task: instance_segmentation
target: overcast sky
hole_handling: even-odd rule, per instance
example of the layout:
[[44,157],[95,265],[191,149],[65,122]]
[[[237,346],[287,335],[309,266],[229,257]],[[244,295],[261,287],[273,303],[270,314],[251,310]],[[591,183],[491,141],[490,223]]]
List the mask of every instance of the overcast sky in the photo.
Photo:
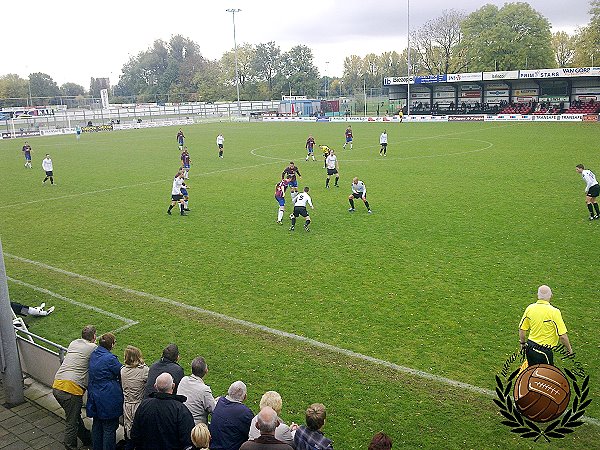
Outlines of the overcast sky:
[[[344,58],[353,54],[361,56],[406,48],[407,15],[407,0],[306,0],[302,1],[270,0],[184,0],[165,2],[154,0],[104,0],[96,2],[77,0],[30,0],[25,2],[2,1],[2,43],[0,62],[0,75],[16,73],[25,78],[32,72],[46,72],[59,84],[74,82],[89,88],[90,77],[109,77],[112,84],[116,84],[122,68],[129,58],[149,48],[155,39],[169,40],[173,34],[180,34],[197,42],[205,58],[219,59],[224,52],[233,48],[232,14],[225,11],[228,7],[242,9],[235,15],[237,43],[257,44],[273,41],[285,52],[298,43],[312,48],[316,63],[322,75],[342,76]],[[578,27],[589,24],[589,0],[528,0],[529,4],[550,21],[553,31],[574,32]],[[436,0],[411,0],[410,5],[410,26],[413,30],[429,20],[440,16],[443,10],[450,8],[470,13],[488,2],[502,7],[506,0],[455,0],[451,2]]]

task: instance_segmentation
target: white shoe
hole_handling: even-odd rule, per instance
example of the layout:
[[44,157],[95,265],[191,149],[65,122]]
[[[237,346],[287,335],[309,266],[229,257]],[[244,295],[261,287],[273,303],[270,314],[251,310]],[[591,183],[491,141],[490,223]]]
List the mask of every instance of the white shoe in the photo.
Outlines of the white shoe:
[[348,210],[349,212],[353,212],[356,210],[353,208],[349,208]]

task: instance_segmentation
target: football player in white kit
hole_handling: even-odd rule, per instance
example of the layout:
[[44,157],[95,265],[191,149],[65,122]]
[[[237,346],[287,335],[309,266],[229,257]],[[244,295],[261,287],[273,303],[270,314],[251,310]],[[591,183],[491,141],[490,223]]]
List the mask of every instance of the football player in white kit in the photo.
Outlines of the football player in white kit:
[[591,170],[586,170],[583,164],[578,164],[576,167],[576,171],[581,175],[586,184],[585,190],[587,207],[590,215],[590,220],[600,219],[600,209],[596,199],[600,194],[600,185],[599,185],[595,175]]
[[290,231],[294,231],[297,217],[301,216],[305,218],[305,222],[304,227],[307,232],[310,231],[309,226],[311,221],[310,217],[306,208],[307,203],[313,209],[314,209],[310,195],[308,194],[309,190],[309,187],[304,187],[304,190],[295,197],[294,202],[294,209],[293,214],[291,218],[291,224]]

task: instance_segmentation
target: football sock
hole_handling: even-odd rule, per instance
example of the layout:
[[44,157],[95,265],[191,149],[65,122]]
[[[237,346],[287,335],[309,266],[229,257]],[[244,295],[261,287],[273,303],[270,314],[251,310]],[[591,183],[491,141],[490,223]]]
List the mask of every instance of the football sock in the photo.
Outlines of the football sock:
[[328,177],[326,180],[326,187],[330,186],[329,185],[329,183],[330,179]]
[[48,179],[48,177],[46,177],[43,181],[44,184]]
[[168,213],[169,212],[173,209],[173,205],[171,204],[168,209]]
[[308,227],[311,222],[310,218],[309,220],[308,218],[305,222],[305,227]]
[[278,212],[277,221],[281,222],[284,214],[284,212],[281,208]]
[[352,198],[348,200],[350,201],[349,202],[352,209],[354,209],[354,202]]
[[600,215],[600,205],[599,207],[598,203],[594,203],[593,205],[596,212],[596,215]]
[[353,144],[351,142],[350,147],[351,150],[353,148]]
[[591,217],[592,215],[593,217],[594,213],[593,207],[591,203],[588,203],[587,206],[588,209]]
[[54,184],[53,177],[50,177],[50,180],[51,184]]
[[188,201],[186,201],[188,200],[184,201],[184,208],[186,208],[187,210],[188,206]]
[[296,217],[294,217],[296,216],[292,217],[291,221],[292,225],[292,227],[294,227],[296,222]]
[[184,214],[184,204],[182,203],[180,203],[180,213],[183,214]]
[[368,201],[366,201],[364,202],[366,207],[367,207],[368,210],[370,210],[370,207]]
[[338,186],[339,177],[336,177],[335,180],[335,186]]

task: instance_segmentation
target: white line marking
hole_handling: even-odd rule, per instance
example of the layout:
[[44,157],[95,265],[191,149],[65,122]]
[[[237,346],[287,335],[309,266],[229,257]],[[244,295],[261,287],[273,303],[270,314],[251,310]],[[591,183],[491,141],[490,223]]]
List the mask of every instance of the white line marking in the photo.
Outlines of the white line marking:
[[111,312],[106,311],[94,306],[88,305],[69,298],[40,287],[33,285],[17,279],[7,276],[8,280],[16,284],[29,288],[38,292],[46,294],[82,308],[90,310],[110,317],[126,323],[127,324],[114,330],[113,333],[117,333],[126,329],[139,323],[140,322],[123,317]]
[[[44,263],[27,259],[10,254],[4,252],[4,256],[65,275],[92,283],[97,285],[142,297],[155,301],[196,312],[251,329],[258,330],[274,335],[305,343],[311,346],[324,349],[336,353],[362,360],[400,372],[454,387],[492,397],[496,395],[494,391],[408,367],[400,365],[325,343],[299,335],[275,329],[269,327],[208,310],[149,293],[128,288],[51,266]],[[590,417],[583,417],[589,423],[600,427],[600,420]]]

